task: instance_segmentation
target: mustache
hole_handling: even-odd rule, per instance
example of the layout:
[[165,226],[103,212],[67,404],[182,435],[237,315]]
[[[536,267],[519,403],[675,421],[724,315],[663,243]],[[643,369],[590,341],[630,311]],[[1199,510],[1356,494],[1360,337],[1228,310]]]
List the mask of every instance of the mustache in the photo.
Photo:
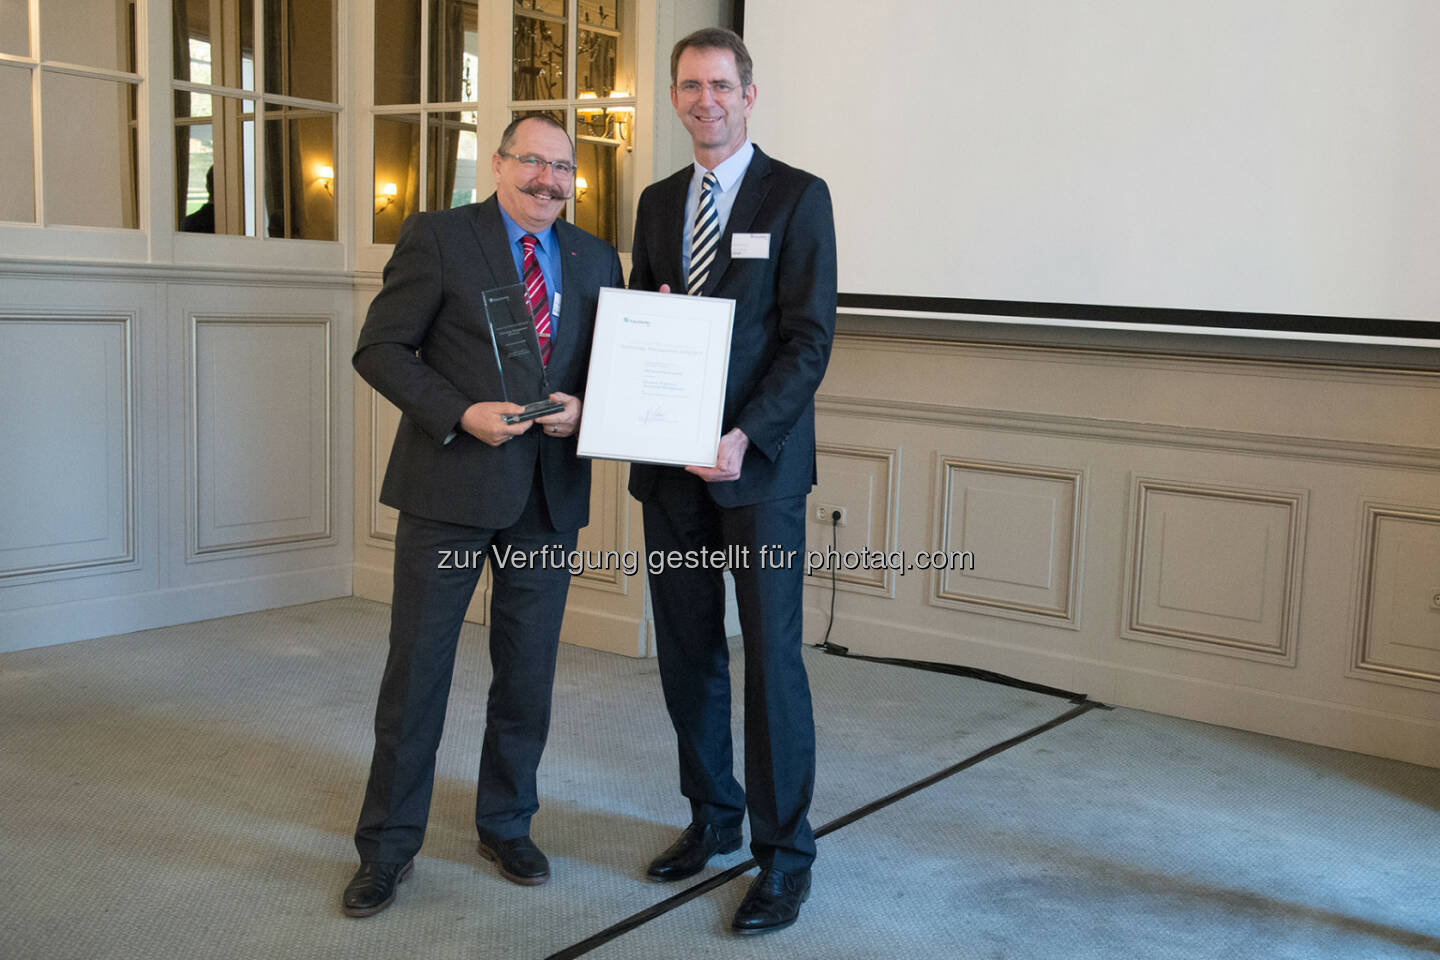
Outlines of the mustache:
[[544,200],[569,200],[569,194],[560,189],[554,189],[539,185],[533,185],[519,188],[521,192],[536,198]]

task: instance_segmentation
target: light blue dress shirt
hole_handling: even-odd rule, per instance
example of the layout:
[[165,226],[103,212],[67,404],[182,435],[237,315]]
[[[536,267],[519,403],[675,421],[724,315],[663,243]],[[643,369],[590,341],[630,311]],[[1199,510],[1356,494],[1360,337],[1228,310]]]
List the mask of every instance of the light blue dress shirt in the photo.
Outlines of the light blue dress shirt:
[[[713,169],[718,182],[712,193],[717,216],[719,234],[723,236],[739,185],[753,157],[754,145],[747,139],[737,151]],[[707,170],[696,160],[687,195],[682,240],[682,277],[688,276],[692,238],[703,178]]]

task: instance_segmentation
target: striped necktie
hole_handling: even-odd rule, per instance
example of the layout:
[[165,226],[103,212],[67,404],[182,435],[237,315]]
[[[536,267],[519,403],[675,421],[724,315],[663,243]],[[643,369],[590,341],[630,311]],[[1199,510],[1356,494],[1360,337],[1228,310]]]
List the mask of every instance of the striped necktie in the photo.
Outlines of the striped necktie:
[[522,267],[526,301],[532,315],[539,344],[542,364],[548,364],[551,353],[551,319],[548,290],[535,251],[537,240],[535,236],[528,234],[522,238],[523,254]]
[[718,217],[714,202],[713,191],[719,184],[714,172],[706,172],[703,178],[700,196],[692,238],[687,287],[687,294],[698,295],[707,279],[717,249],[719,234]]

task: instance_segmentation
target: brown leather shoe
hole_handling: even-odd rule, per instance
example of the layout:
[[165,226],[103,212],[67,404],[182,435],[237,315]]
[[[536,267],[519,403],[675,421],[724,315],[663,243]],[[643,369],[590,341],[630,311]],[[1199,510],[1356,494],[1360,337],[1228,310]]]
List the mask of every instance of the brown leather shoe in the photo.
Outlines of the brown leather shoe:
[[769,932],[790,926],[798,917],[800,906],[808,897],[811,885],[811,873],[809,868],[794,872],[786,872],[767,867],[752,883],[732,920],[732,929],[736,934],[748,935]]
[[369,861],[363,862],[345,889],[342,898],[342,909],[347,916],[356,917],[370,916],[384,910],[394,901],[396,887],[413,873],[413,859],[403,864]]
[[485,859],[496,862],[503,876],[517,884],[529,886],[544,885],[550,877],[549,861],[528,835],[502,840],[481,831],[478,847],[480,853]]
[[700,872],[712,856],[718,853],[730,853],[739,849],[742,841],[741,827],[721,827],[711,824],[691,823],[674,843],[651,862],[647,870],[647,877],[656,881],[671,881],[687,878]]

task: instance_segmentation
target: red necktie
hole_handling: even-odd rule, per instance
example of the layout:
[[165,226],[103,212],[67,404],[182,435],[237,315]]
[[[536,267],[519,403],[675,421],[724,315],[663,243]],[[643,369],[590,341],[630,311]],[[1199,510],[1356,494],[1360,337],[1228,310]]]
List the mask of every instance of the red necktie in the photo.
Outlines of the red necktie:
[[522,270],[526,301],[532,314],[539,343],[542,363],[548,365],[551,353],[551,319],[548,291],[535,251],[537,237],[528,234],[522,238],[523,252]]

